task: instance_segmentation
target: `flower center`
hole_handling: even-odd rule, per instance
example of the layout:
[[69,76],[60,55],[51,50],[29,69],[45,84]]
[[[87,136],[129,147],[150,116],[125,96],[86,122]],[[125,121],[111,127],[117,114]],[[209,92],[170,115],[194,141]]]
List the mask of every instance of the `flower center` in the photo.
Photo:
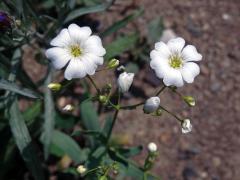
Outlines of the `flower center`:
[[82,52],[81,48],[77,45],[74,45],[70,47],[71,54],[75,57],[79,57],[82,53]]
[[169,64],[172,68],[177,69],[181,68],[183,64],[183,62],[182,58],[178,55],[173,55],[171,56],[170,56],[169,60]]

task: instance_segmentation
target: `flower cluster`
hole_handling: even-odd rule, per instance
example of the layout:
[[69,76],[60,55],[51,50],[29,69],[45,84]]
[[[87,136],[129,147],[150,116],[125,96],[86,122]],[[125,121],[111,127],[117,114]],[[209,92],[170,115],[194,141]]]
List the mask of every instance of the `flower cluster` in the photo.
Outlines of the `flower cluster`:
[[[189,119],[181,119],[172,113],[160,106],[160,99],[158,96],[165,87],[180,87],[184,85],[184,83],[192,83],[197,75],[200,73],[200,69],[196,62],[202,60],[202,55],[197,52],[196,48],[192,45],[185,46],[185,40],[179,37],[169,40],[166,44],[163,42],[157,42],[154,49],[150,54],[150,66],[155,72],[158,78],[163,79],[164,87],[157,95],[149,98],[143,103],[138,104],[134,106],[127,106],[129,108],[144,104],[143,111],[148,114],[153,113],[158,115],[162,114],[157,112],[162,109],[176,117],[181,123],[182,129],[182,133],[188,133],[193,129]],[[106,52],[102,45],[101,39],[97,35],[92,35],[92,30],[88,27],[80,27],[75,24],[71,24],[66,28],[60,31],[60,32],[50,43],[53,47],[46,51],[46,55],[56,69],[60,69],[66,67],[64,75],[67,80],[70,80],[74,78],[83,78],[88,75],[94,75],[98,66],[103,64],[104,60],[103,56],[104,56]],[[128,92],[133,82],[134,77],[134,73],[126,73],[124,67],[120,66],[118,70],[123,72],[119,76],[117,81],[119,92],[124,93]],[[109,100],[109,91],[107,96],[99,94],[98,99],[106,105],[108,102],[115,108],[119,109],[119,106],[113,105]],[[119,66],[119,60],[113,58],[108,64],[106,69],[112,69]],[[182,96],[182,99],[190,106],[194,106],[195,102],[194,98],[190,96]],[[52,83],[48,87],[57,90],[61,89],[61,85]],[[155,151],[156,147],[154,144],[149,144],[150,151]],[[69,106],[64,108],[65,110],[69,110]],[[101,93],[98,88],[98,93]],[[120,107],[120,108],[124,109],[124,107]]]

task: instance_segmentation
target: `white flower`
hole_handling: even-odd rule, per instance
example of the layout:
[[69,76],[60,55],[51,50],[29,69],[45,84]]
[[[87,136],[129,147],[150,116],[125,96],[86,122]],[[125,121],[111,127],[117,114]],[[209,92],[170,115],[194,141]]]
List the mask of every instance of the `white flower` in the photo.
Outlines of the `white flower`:
[[128,91],[133,81],[134,75],[134,73],[128,73],[124,72],[119,75],[117,83],[118,83],[118,86],[121,92],[123,93]]
[[158,97],[149,97],[151,98],[147,99],[144,105],[143,109],[145,113],[151,113],[157,110],[160,104],[160,98]]
[[87,170],[83,165],[79,165],[77,168],[77,172],[81,174],[85,173]]
[[157,151],[157,145],[153,142],[152,142],[148,144],[148,148],[149,152],[153,152],[152,153]]
[[187,133],[191,132],[192,131],[192,127],[191,123],[189,119],[184,119],[181,125],[182,125],[182,133],[186,134]]
[[72,24],[67,27],[61,30],[61,32],[49,43],[54,47],[47,50],[46,53],[47,58],[51,60],[51,62],[56,69],[61,69],[67,65],[64,75],[66,79],[70,80],[73,78],[82,78],[87,75],[93,75],[96,70],[98,65],[102,65],[104,60],[103,57],[106,52],[102,45],[101,39],[95,35],[90,35],[93,33],[89,27],[80,27],[76,24]]
[[183,86],[184,82],[191,83],[193,82],[195,77],[200,73],[200,69],[198,65],[191,61],[198,61],[202,60],[202,55],[197,52],[196,48],[192,45],[188,45],[184,48],[185,42],[184,38],[179,38],[170,39],[166,45],[164,42],[157,42],[155,45],[155,49],[151,51],[150,55],[151,59],[150,65],[152,69],[154,69],[156,74],[158,78],[162,78],[165,85],[168,86],[174,85],[173,86],[179,87]]

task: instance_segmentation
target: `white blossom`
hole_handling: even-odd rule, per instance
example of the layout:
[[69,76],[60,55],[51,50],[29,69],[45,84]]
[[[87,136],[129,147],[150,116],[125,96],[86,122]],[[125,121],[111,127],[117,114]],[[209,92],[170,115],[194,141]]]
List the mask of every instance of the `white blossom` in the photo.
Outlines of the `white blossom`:
[[149,152],[153,152],[152,153],[157,151],[157,145],[153,142],[152,142],[148,144],[148,148]]
[[57,69],[61,69],[67,65],[64,75],[66,79],[70,80],[73,78],[82,78],[87,75],[93,75],[97,69],[98,65],[102,65],[104,60],[103,57],[106,52],[102,45],[101,39],[95,35],[90,35],[93,33],[89,27],[80,27],[76,24],[72,24],[67,27],[61,30],[61,31],[50,43],[53,47],[47,50],[46,53],[47,58],[51,61],[52,65]]
[[128,73],[124,72],[120,74],[118,78],[118,81],[117,81],[119,89],[122,93],[127,92],[132,84],[134,76],[134,73]]
[[189,119],[184,119],[181,125],[182,125],[182,133],[186,134],[187,133],[191,132],[192,130],[192,125]]
[[143,109],[145,113],[151,113],[157,110],[160,104],[160,98],[156,96],[157,97],[151,97],[148,99],[146,101],[144,105]]
[[163,42],[157,42],[155,45],[155,49],[151,51],[150,55],[151,59],[150,65],[152,69],[154,69],[155,73],[158,78],[163,79],[164,85],[169,86],[174,85],[172,86],[180,87],[184,85],[184,82],[189,83],[193,83],[194,79],[200,72],[200,67],[194,62],[202,60],[202,55],[198,53],[194,45],[189,45],[185,46],[185,40],[179,37],[169,40],[167,44]]

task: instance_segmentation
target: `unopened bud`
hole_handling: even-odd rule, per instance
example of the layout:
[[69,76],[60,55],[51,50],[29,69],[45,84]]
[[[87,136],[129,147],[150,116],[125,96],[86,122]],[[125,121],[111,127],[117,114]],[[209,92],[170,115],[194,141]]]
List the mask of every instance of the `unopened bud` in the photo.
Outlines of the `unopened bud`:
[[49,85],[48,83],[48,88],[52,90],[53,91],[59,91],[61,88],[62,87],[61,84],[57,83],[50,83]]
[[115,68],[119,66],[119,60],[115,59],[111,59],[113,60],[110,60],[107,66],[107,68],[111,69]]
[[74,110],[74,106],[70,104],[68,104],[64,107],[63,107],[62,111],[63,109],[63,111],[70,112]]
[[182,125],[182,133],[186,134],[187,133],[191,132],[192,130],[192,125],[190,121],[190,119],[184,119],[182,122],[181,127]]
[[133,83],[134,73],[128,73],[124,72],[119,75],[117,83],[118,83],[119,90],[123,93],[127,92],[132,84]]
[[143,108],[144,113],[148,113],[146,114],[152,113],[158,109],[160,104],[160,98],[156,96],[157,97],[151,97],[148,99],[146,101]]
[[161,116],[163,111],[161,110],[163,109],[159,108],[155,111],[155,115],[157,116]]
[[83,165],[79,165],[77,168],[77,172],[80,174],[82,174],[86,172],[87,170]]
[[191,107],[195,106],[196,102],[195,104],[195,99],[191,96],[183,96],[183,100]]
[[99,101],[104,104],[107,103],[108,99],[106,96],[102,95],[99,96]]
[[148,151],[152,153],[156,152],[157,150],[157,145],[153,142],[152,142],[148,144]]

